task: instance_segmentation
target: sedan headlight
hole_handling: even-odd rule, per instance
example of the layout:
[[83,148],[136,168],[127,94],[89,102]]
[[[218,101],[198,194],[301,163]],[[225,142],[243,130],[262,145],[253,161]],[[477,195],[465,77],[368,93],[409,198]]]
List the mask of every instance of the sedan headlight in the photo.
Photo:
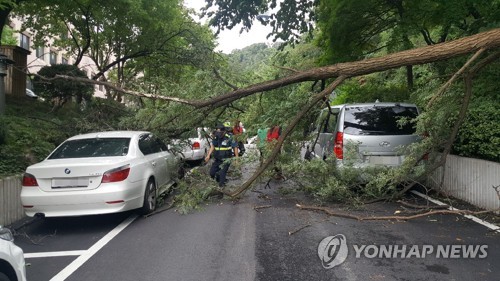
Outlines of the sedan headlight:
[[0,226],[0,239],[2,239],[8,241],[14,241],[14,237],[10,229],[6,228],[2,226]]

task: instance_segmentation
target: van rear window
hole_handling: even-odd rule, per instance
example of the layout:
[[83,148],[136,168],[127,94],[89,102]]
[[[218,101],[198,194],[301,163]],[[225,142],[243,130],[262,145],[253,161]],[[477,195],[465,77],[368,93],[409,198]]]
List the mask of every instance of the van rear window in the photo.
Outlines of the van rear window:
[[413,119],[417,117],[418,112],[416,107],[394,106],[363,106],[361,107],[346,107],[345,112],[344,129],[344,133],[355,135],[410,135],[415,133],[414,123],[408,122],[403,126],[397,121],[403,119]]

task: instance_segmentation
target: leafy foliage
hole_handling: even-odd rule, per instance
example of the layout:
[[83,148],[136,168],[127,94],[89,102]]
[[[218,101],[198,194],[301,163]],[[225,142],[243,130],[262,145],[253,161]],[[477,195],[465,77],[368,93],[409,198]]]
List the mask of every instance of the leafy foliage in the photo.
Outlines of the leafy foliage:
[[34,88],[37,93],[48,101],[54,106],[58,108],[62,106],[74,97],[79,105],[84,100],[89,101],[93,94],[93,87],[92,85],[65,79],[54,79],[48,82],[47,79],[55,78],[58,75],[63,75],[83,78],[87,78],[86,73],[74,65],[58,64],[59,65],[46,66],[42,67],[38,73],[39,76],[35,76],[34,81]]
[[177,210],[182,214],[186,214],[195,210],[199,210],[201,204],[209,198],[209,196],[214,195],[214,193],[217,189],[216,183],[212,180],[205,174],[196,169],[182,180],[177,187],[179,192],[175,197],[175,202]]
[[0,175],[10,175],[23,172],[27,166],[38,162],[46,158],[51,151],[64,140],[71,136],[88,132],[120,129],[118,123],[120,119],[129,114],[129,109],[118,103],[108,100],[97,100],[88,104],[84,110],[73,104],[68,104],[56,112],[52,111],[50,106],[46,103],[28,98],[7,95],[7,107],[6,114],[0,118],[0,163]]
[[82,57],[87,56],[91,58],[97,67],[98,72],[92,74],[92,79],[106,79],[104,74],[111,69],[115,70],[114,77],[120,85],[134,84],[133,78],[137,77],[140,72],[146,75],[157,73],[164,75],[172,75],[177,73],[177,66],[198,66],[211,61],[211,51],[213,47],[213,37],[208,28],[194,22],[184,9],[179,0],[119,0],[115,1],[93,0],[74,1],[58,0],[39,0],[24,3],[16,12],[24,18],[24,27],[35,31],[35,44],[47,45],[51,40],[55,40],[52,44],[68,51],[75,59],[75,65],[80,64]]
[[[231,29],[241,23],[243,25],[241,32],[250,29],[255,19],[259,20],[261,24],[270,25],[273,29],[272,34],[274,37],[274,41],[280,40],[295,43],[301,41],[302,34],[312,31],[314,27],[313,23],[315,18],[314,7],[319,1],[301,0],[286,0],[282,1],[272,0],[243,0],[239,1],[225,0],[205,0],[206,4],[202,16],[208,16],[210,25],[217,28],[217,32],[226,29]],[[279,3],[279,10],[277,7]],[[218,7],[215,9],[211,8]]]
[[13,29],[8,26],[4,26],[3,29],[1,37],[1,45],[17,45],[17,41],[13,34],[14,33]]
[[478,100],[469,112],[463,126],[460,129],[457,139],[453,148],[455,153],[459,155],[484,159],[493,161],[500,162],[500,110],[498,106],[498,101],[490,100]]

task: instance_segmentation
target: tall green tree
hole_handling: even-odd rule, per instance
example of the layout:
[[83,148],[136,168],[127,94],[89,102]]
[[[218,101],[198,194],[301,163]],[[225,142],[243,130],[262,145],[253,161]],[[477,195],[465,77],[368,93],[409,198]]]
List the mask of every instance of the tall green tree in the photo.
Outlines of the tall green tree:
[[8,21],[9,16],[13,9],[17,8],[17,7],[21,2],[25,2],[30,0],[0,0],[0,37],[2,36],[3,28],[6,24]]
[[93,75],[92,79],[105,79],[104,74],[114,68],[116,79],[120,86],[125,87],[127,75],[137,76],[149,64],[155,64],[157,69],[161,65],[174,69],[181,65],[199,65],[206,61],[214,47],[213,38],[208,28],[204,27],[193,21],[181,4],[181,0],[118,0],[114,1],[96,0],[40,0],[27,3],[17,12],[24,20],[23,28],[29,28],[35,32],[35,40],[37,44],[49,44],[55,39],[52,44],[66,50],[76,58],[74,65],[80,64],[82,56],[89,56],[97,66],[98,72]]
[[86,73],[74,65],[58,64],[57,65],[45,66],[40,69],[34,80],[34,89],[39,95],[49,101],[53,107],[54,110],[57,110],[73,98],[76,99],[77,104],[79,104],[84,100],[89,101],[93,94],[93,86],[89,84],[83,84],[83,83],[70,80],[60,79],[53,79],[58,75],[63,75],[75,77],[86,78]]

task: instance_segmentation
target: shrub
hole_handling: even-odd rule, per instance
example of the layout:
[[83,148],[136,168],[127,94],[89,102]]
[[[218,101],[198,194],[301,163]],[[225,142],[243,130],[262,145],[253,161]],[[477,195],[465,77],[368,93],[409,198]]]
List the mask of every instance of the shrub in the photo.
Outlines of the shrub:
[[500,162],[500,108],[498,107],[498,103],[487,99],[480,99],[470,106],[466,119],[461,127],[458,135],[453,147],[453,153],[467,157],[471,157]]

